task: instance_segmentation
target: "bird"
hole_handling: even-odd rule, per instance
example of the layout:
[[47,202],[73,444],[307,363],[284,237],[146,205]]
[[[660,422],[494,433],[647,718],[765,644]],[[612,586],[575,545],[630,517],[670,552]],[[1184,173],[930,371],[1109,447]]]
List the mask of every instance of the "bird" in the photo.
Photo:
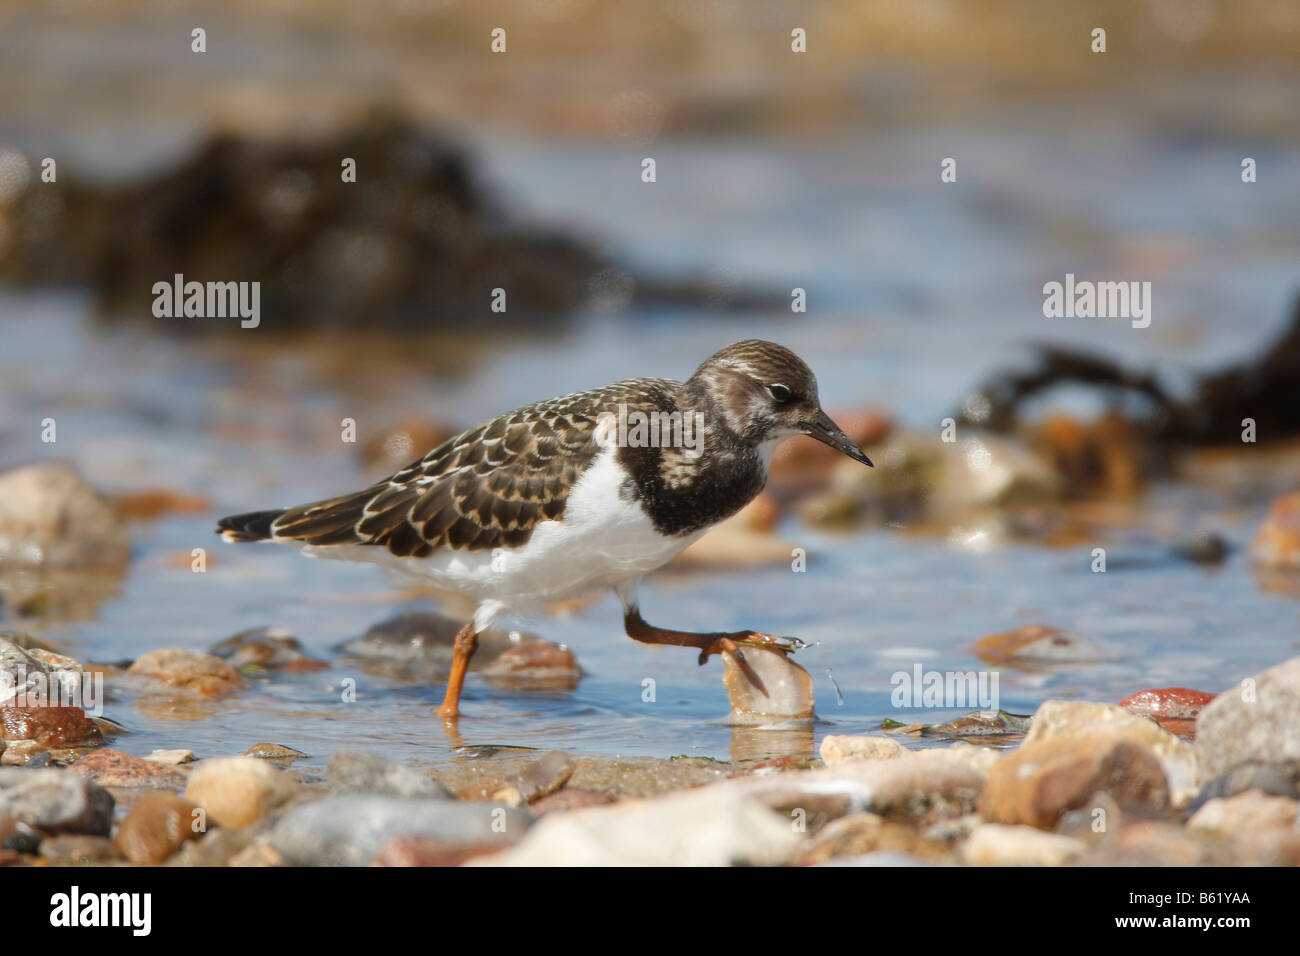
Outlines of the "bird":
[[701,633],[654,627],[641,616],[637,583],[756,497],[764,487],[774,448],[787,437],[805,434],[870,467],[873,463],[821,407],[816,379],[809,366],[787,347],[753,338],[728,345],[705,359],[688,379],[636,378],[528,404],[456,435],[386,479],[353,493],[298,506],[233,515],[218,520],[217,533],[230,542],[272,541],[298,547],[308,556],[372,562],[402,571],[474,599],[477,609],[455,635],[450,676],[438,714],[450,725],[458,721],[466,673],[480,634],[504,617],[602,589],[612,589],[622,604],[625,633],[638,642],[696,648],[701,666],[714,654],[729,653],[744,661],[742,647],[757,647],[788,654],[805,646],[801,640],[752,630]]

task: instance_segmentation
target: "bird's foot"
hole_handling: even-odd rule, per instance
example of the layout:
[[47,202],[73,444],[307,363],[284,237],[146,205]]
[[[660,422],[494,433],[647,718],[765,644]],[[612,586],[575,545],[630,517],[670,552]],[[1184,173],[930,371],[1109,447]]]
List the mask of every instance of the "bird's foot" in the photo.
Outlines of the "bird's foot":
[[742,631],[719,635],[701,651],[698,664],[703,665],[711,655],[729,652],[743,660],[742,646],[755,647],[788,654],[807,647],[806,643],[798,638],[778,636],[756,631]]

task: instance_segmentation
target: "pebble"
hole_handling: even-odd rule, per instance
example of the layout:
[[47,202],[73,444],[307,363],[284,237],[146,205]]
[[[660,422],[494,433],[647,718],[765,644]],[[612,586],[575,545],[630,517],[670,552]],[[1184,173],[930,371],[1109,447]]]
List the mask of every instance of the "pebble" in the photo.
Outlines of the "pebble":
[[723,652],[723,682],[731,702],[730,723],[746,725],[771,723],[773,719],[806,721],[814,718],[814,698],[812,677],[786,653],[755,647],[742,647],[744,664],[731,652]]
[[1187,822],[1188,827],[1223,831],[1233,834],[1248,834],[1276,828],[1295,828],[1300,826],[1300,802],[1289,797],[1270,795],[1252,790],[1227,798],[1210,799],[1194,813]]
[[145,653],[128,668],[130,674],[157,680],[205,699],[215,699],[245,688],[248,684],[235,668],[218,657],[181,649],[167,649]]
[[379,850],[373,861],[373,865],[388,867],[457,867],[472,858],[498,852],[503,849],[503,845],[496,841],[469,843],[448,842],[419,836],[401,836],[388,839]]
[[199,819],[198,809],[194,803],[172,794],[164,793],[143,794],[133,802],[126,817],[119,826],[115,838],[116,845],[132,863],[143,865],[159,864],[172,856],[186,841],[196,839],[202,835],[202,830],[194,828]]
[[240,827],[251,825],[296,795],[300,787],[291,776],[271,764],[253,757],[213,758],[199,762],[191,773],[185,791],[185,797],[205,810],[213,822],[221,826]]
[[[465,622],[440,614],[413,611],[403,613],[374,625],[363,634],[337,645],[335,650],[368,663],[368,668],[390,678],[432,682],[445,678],[450,669],[455,635]],[[471,662],[471,670],[481,670],[486,663],[514,646],[541,638],[524,632],[489,629],[478,636],[479,651]]]
[[107,790],[82,776],[56,769],[0,769],[0,814],[52,834],[68,833],[108,836],[115,800]]
[[804,845],[807,837],[761,803],[725,783],[650,799],[624,801],[608,807],[596,807],[546,816],[533,826],[516,847],[471,860],[468,865],[537,866],[692,866],[777,865],[790,862]]
[[305,672],[327,669],[330,665],[326,662],[310,657],[303,649],[299,640],[284,629],[275,627],[263,627],[245,631],[224,640],[210,648],[210,653],[228,662],[231,666],[243,671],[259,671],[274,670],[290,672]]
[[1239,765],[1249,763],[1300,763],[1300,657],[1295,657],[1262,672],[1253,679],[1253,683],[1224,692],[1202,710],[1197,719],[1196,753],[1207,776],[1217,777]]
[[282,745],[266,742],[261,742],[251,745],[242,755],[284,763],[310,756],[304,752]]
[[977,641],[971,650],[983,661],[993,664],[1026,665],[1024,666],[1101,661],[1113,659],[1119,656],[1114,649],[1051,626],[1030,625],[1010,631],[989,635]]
[[0,736],[7,741],[29,740],[39,743],[43,748],[62,747],[98,746],[105,741],[97,724],[79,707],[65,707],[43,706],[24,707],[0,706]]
[[1014,826],[987,822],[975,829],[962,847],[962,860],[971,865],[1008,866],[1058,866],[1074,862],[1084,854],[1087,848],[1084,842],[1075,838],[1041,831],[1030,826]]
[[177,766],[193,762],[197,758],[192,750],[181,748],[175,749],[161,749],[152,751],[145,759],[169,766]]
[[130,539],[123,516],[70,465],[56,463],[21,467],[0,474],[0,564],[72,568],[102,567],[119,568],[126,564],[130,555]]
[[855,760],[866,760],[889,759],[901,756],[909,751],[893,739],[885,737],[838,735],[827,735],[822,741],[818,753],[827,766],[835,766]]
[[1285,571],[1300,570],[1300,491],[1294,491],[1277,497],[1271,504],[1268,515],[1257,532],[1251,544],[1251,555],[1256,564],[1266,568]]
[[562,813],[594,806],[608,805],[617,802],[617,798],[611,794],[603,791],[569,788],[565,788],[537,799],[529,805],[529,811],[539,817],[549,813]]
[[561,645],[538,639],[521,643],[505,650],[483,668],[483,677],[495,686],[516,689],[572,689],[576,687],[583,673],[572,651]]
[[1051,738],[1078,739],[1096,737],[1122,739],[1148,750],[1159,760],[1167,781],[1171,806],[1178,808],[1185,806],[1199,791],[1202,779],[1196,752],[1191,745],[1163,729],[1153,719],[1133,714],[1115,705],[1077,701],[1048,701],[1043,703],[1035,714],[1024,742],[1025,746]]
[[1027,825],[1051,830],[1068,811],[1088,807],[1098,792],[1107,793],[1122,805],[1137,805],[1163,811],[1170,803],[1165,774],[1157,757],[1148,749],[1120,738],[1099,736],[1091,738],[1055,737],[1031,743],[1027,741],[992,768],[980,804],[981,815],[995,823]]
[[0,766],[23,767],[33,761],[38,755],[43,756],[47,754],[47,748],[38,741],[30,740],[20,740],[10,742],[0,741],[4,748],[0,750]]
[[181,772],[148,759],[135,757],[113,749],[104,748],[85,755],[70,766],[69,772],[88,776],[101,786],[128,789],[146,789],[179,791],[185,788],[186,776]]
[[52,866],[79,866],[100,865],[118,862],[124,859],[123,854],[113,840],[105,836],[69,835],[62,835],[41,841],[39,850],[40,856]]
[[440,799],[450,799],[453,795],[437,780],[408,766],[360,751],[344,750],[332,754],[327,763],[326,780],[332,793],[363,793],[403,797],[420,797]]
[[463,802],[441,799],[393,797],[380,795],[346,794],[306,802],[288,812],[276,823],[269,843],[290,862],[300,865],[327,866],[362,866],[371,863],[390,838],[415,835],[444,843],[479,844],[493,842],[505,846],[523,837],[533,820],[527,812],[490,802]]
[[1195,718],[1205,706],[1213,700],[1216,695],[1186,688],[1163,688],[1139,691],[1121,700],[1118,705],[1132,713],[1158,717],[1183,718]]

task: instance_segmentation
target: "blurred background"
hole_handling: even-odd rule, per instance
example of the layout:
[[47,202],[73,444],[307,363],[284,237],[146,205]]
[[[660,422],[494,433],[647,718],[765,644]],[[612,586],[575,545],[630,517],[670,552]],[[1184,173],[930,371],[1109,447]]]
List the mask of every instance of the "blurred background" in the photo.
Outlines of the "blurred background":
[[[93,544],[57,559],[4,531],[3,622],[80,659],[121,665],[160,646],[205,650],[248,627],[281,627],[330,669],[258,670],[254,690],[229,707],[149,707],[124,689],[108,713],[130,730],[124,750],[274,738],[310,753],[347,741],[438,763],[454,753],[428,722],[440,690],[412,675],[377,674],[342,718],[334,705],[347,667],[332,649],[400,610],[459,607],[368,567],[306,561],[285,549],[224,547],[210,532],[215,516],[338,494],[383,476],[462,428],[529,401],[635,375],[684,378],[714,349],[743,337],[771,338],[795,349],[818,373],[823,401],[881,466],[852,472],[791,442],[761,502],[649,585],[646,616],[670,626],[799,634],[825,723],[791,740],[731,730],[717,671],[625,639],[612,597],[566,608],[523,626],[573,650],[586,675],[570,689],[469,687],[472,738],[588,752],[751,756],[811,748],[814,736],[958,717],[890,706],[893,672],[1001,667],[1002,708],[1024,714],[1047,696],[1115,700],[1148,686],[1184,685],[1212,692],[1296,653],[1295,513],[1270,501],[1300,485],[1294,389],[1300,370],[1292,307],[1300,290],[1300,6],[1285,0],[1161,0],[1084,4],[1021,2],[466,2],[459,0],[0,3],[0,468],[65,461],[110,504],[130,549],[111,562]],[[1066,277],[1152,283],[1153,322],[1044,318],[1043,285]],[[261,321],[154,317],[152,286],[179,273],[188,279],[261,282]],[[975,642],[1034,624],[1061,630],[1050,648],[1020,635],[991,657]],[[357,183],[340,182],[341,158],[357,159]],[[1244,416],[1258,419],[1258,443],[1241,442]],[[641,701],[644,677],[659,681],[658,703]],[[791,572],[793,547],[808,551],[808,571]],[[807,53],[791,52],[792,29],[806,30]],[[1106,29],[1106,53],[1091,52],[1093,28]],[[508,289],[507,311],[490,309],[496,287]],[[343,419],[356,421],[357,442],[340,441]],[[493,29],[506,30],[506,53],[491,52]],[[1091,568],[1097,546],[1110,556],[1106,574]],[[946,157],[956,159],[956,182],[939,180]]]

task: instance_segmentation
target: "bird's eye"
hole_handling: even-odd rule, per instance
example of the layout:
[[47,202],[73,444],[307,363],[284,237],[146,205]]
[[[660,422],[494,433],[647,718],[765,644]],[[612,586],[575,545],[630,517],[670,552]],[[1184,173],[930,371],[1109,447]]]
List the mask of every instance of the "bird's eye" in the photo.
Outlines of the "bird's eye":
[[788,403],[792,397],[791,391],[787,386],[777,383],[768,386],[768,390],[773,400],[780,404]]

